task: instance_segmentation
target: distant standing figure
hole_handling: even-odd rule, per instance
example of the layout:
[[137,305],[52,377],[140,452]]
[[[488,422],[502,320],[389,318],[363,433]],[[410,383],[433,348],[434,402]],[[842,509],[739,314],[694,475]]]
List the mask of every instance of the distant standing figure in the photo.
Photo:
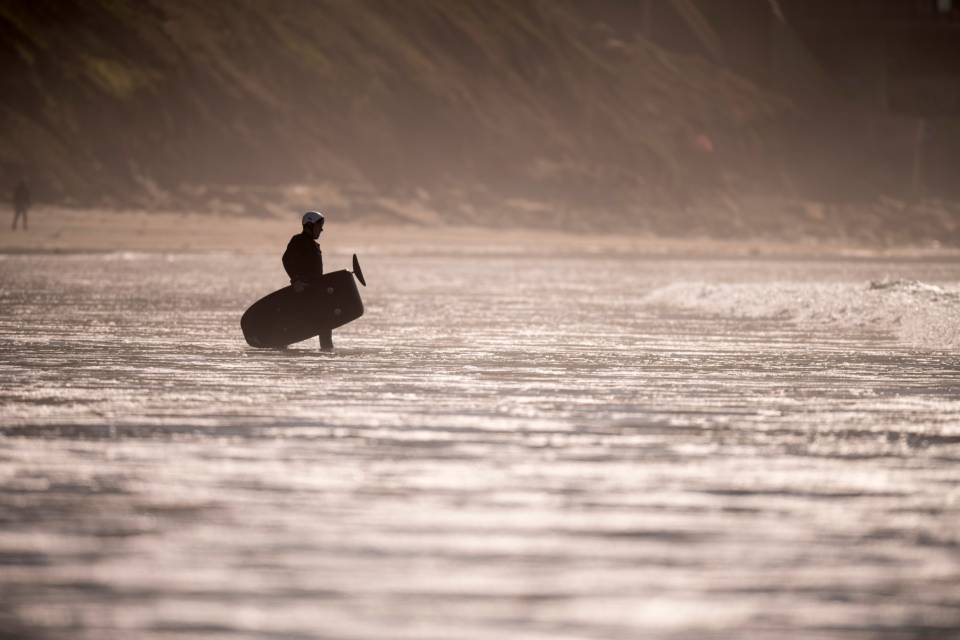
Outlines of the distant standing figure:
[[22,216],[23,222],[23,229],[27,231],[27,214],[31,204],[31,197],[30,192],[25,181],[21,179],[17,183],[13,193],[13,198],[14,216],[12,230],[16,230],[17,222]]

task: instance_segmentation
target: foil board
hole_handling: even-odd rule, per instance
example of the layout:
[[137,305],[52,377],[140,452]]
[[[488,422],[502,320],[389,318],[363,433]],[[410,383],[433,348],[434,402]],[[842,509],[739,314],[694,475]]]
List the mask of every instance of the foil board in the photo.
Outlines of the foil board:
[[240,322],[244,337],[250,346],[258,348],[280,348],[318,336],[321,332],[337,328],[362,316],[364,309],[353,275],[348,269],[325,274],[299,292],[289,285],[258,300],[245,311]]

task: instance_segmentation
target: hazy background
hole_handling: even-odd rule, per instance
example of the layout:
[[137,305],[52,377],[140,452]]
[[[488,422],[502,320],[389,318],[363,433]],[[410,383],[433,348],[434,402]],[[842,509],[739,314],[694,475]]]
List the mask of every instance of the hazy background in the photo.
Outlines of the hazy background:
[[953,170],[960,155],[958,11],[946,0],[827,1],[823,0],[601,0],[590,1],[393,0],[81,1],[3,0],[0,4],[0,181],[7,191],[24,174],[42,204],[176,210],[265,216],[307,206],[327,206],[349,220],[538,227],[572,230],[639,230],[670,236],[814,238],[883,244],[958,242],[960,213]]

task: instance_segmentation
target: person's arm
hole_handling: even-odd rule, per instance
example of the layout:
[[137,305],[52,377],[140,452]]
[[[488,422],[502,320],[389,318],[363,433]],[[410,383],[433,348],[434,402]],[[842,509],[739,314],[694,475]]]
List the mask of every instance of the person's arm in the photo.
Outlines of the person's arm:
[[291,283],[294,279],[294,271],[292,249],[292,243],[289,243],[282,257],[282,263],[286,273],[291,280]]
[[282,262],[285,270],[292,283],[302,280],[304,272],[302,252],[295,238],[290,241],[282,258]]

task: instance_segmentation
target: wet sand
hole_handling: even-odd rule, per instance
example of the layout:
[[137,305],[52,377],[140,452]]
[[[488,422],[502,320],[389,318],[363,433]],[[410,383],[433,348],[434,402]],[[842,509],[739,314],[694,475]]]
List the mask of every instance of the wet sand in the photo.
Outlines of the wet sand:
[[[672,257],[821,257],[960,260],[960,250],[934,245],[903,247],[890,247],[828,243],[800,237],[789,239],[718,240],[709,238],[664,238],[636,234],[572,233],[546,229],[513,229],[388,223],[330,212],[323,242],[325,250],[384,255],[458,255],[465,251],[476,254],[665,256]],[[133,251],[164,252],[225,251],[233,253],[273,253],[282,250],[290,236],[299,231],[299,211],[284,217],[132,211],[88,210],[43,206],[31,210],[30,232],[14,231],[0,223],[0,253],[63,253]]]

